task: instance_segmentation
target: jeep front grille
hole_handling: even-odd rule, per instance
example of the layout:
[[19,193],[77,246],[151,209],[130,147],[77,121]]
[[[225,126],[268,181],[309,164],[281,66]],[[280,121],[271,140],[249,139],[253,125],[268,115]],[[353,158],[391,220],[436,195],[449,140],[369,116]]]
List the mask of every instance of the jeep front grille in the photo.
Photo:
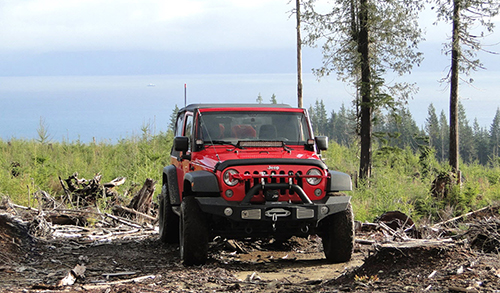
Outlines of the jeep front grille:
[[[288,183],[295,184],[301,187],[303,186],[302,174],[301,170],[296,173],[292,171],[286,171],[280,170],[279,172],[271,171],[273,172],[263,171],[253,171],[251,174],[248,170],[243,173],[245,175],[240,178],[244,181],[245,187],[245,192],[247,192],[255,185],[264,183],[264,185],[270,183]],[[281,189],[279,194],[284,195],[288,192],[290,194],[294,194],[294,190],[287,190]]]

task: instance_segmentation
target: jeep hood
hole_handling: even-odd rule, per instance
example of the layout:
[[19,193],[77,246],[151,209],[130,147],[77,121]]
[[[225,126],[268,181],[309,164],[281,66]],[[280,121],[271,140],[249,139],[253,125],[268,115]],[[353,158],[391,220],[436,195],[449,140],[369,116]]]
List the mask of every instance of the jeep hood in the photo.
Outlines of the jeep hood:
[[210,152],[202,156],[195,162],[205,168],[213,170],[216,164],[231,160],[244,160],[267,159],[271,160],[275,159],[280,160],[285,159],[298,159],[305,160],[309,159],[314,160],[320,160],[320,157],[315,153],[311,151],[307,151],[302,147],[296,147],[298,148],[290,147],[289,149],[279,148],[259,148],[237,149],[233,149],[229,150],[225,147],[215,146],[217,147],[212,147]]

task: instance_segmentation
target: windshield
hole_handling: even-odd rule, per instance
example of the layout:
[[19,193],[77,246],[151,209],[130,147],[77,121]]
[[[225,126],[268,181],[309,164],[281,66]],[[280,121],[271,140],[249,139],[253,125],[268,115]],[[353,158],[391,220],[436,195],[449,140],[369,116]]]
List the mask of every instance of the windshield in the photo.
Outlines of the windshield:
[[235,111],[233,112],[205,112],[201,114],[198,120],[199,125],[197,134],[197,138],[202,140],[206,143],[229,143],[234,144],[239,141],[282,141],[286,144],[304,144],[310,137],[304,113],[290,112],[251,112]]

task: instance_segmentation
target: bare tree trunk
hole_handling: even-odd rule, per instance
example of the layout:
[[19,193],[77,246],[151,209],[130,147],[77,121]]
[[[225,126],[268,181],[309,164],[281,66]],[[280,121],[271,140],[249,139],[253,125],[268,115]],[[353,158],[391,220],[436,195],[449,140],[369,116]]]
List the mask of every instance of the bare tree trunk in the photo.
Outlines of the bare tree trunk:
[[454,0],[453,23],[452,44],[451,67],[450,105],[450,133],[449,156],[449,162],[453,173],[457,173],[459,169],[459,139],[458,106],[458,100],[459,96],[458,93],[459,71],[458,67],[459,67],[460,48],[459,37],[460,13],[460,1]]
[[296,20],[297,42],[297,86],[298,104],[298,108],[303,108],[302,86],[302,59],[301,50],[302,44],[301,40],[300,23],[300,0],[296,0]]
[[371,173],[371,165],[372,155],[371,151],[372,127],[372,111],[371,88],[371,74],[369,58],[369,43],[368,20],[368,9],[367,5],[368,0],[361,0],[360,3],[359,17],[360,25],[359,30],[358,47],[361,57],[361,127],[360,131],[361,141],[360,172],[359,170],[360,179],[366,179],[370,177]]

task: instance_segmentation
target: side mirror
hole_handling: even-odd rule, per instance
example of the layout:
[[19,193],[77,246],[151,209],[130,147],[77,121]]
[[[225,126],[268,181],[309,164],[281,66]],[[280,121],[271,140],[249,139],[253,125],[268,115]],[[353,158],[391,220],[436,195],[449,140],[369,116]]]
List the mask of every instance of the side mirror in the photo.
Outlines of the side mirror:
[[323,151],[324,151],[328,149],[328,137],[326,136],[316,136],[315,139],[318,150]]
[[175,151],[179,151],[185,153],[188,151],[189,143],[189,138],[184,136],[174,137],[174,143],[173,141],[174,149]]

